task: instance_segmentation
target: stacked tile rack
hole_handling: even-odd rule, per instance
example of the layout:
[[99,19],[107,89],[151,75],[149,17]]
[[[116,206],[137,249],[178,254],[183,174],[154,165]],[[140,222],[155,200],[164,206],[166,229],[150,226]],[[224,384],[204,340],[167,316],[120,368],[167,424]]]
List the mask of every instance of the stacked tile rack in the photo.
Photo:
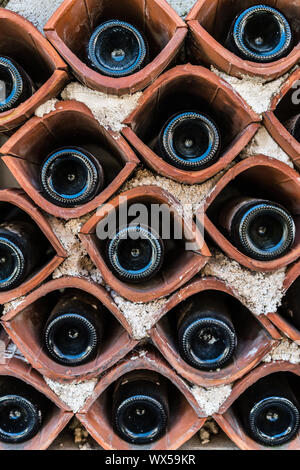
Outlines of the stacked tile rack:
[[[0,367],[0,375],[16,377],[34,387],[49,398],[52,404],[51,412],[39,435],[23,444],[0,444],[0,449],[47,449],[64,429],[74,414],[48,387],[42,376],[64,383],[99,378],[94,391],[76,416],[96,442],[104,449],[135,449],[133,445],[124,442],[114,432],[106,410],[106,400],[112,385],[119,377],[132,370],[153,370],[164,376],[178,394],[178,402],[167,434],[146,448],[170,450],[188,446],[188,441],[197,434],[208,418],[191,391],[191,384],[207,387],[234,383],[232,393],[213,417],[232,442],[241,449],[258,449],[262,448],[245,434],[236,416],[232,405],[243,392],[260,378],[284,370],[300,376],[300,366],[283,361],[262,364],[263,357],[285,336],[300,344],[300,332],[276,311],[256,317],[244,306],[251,335],[242,338],[234,362],[218,372],[204,372],[187,365],[180,356],[168,327],[168,320],[173,308],[194,294],[208,290],[221,292],[243,304],[237,293],[221,280],[211,277],[201,277],[201,271],[211,256],[209,247],[198,232],[196,248],[191,256],[178,256],[176,271],[167,272],[165,278],[156,280],[146,287],[133,286],[116,278],[107,265],[95,236],[96,225],[106,216],[106,202],[110,208],[119,208],[118,190],[142,166],[180,183],[193,184],[203,183],[230,165],[206,200],[204,220],[207,234],[226,255],[253,271],[271,271],[288,266],[284,288],[288,290],[300,275],[300,237],[288,254],[275,261],[254,261],[240,252],[219,231],[210,217],[210,206],[226,186],[239,177],[263,185],[268,194],[279,197],[299,219],[300,196],[299,161],[300,145],[282,124],[282,105],[300,77],[299,69],[290,75],[282,90],[273,100],[270,109],[261,117],[224,81],[209,70],[211,64],[233,76],[244,74],[271,79],[280,77],[296,65],[300,58],[300,42],[296,45],[287,57],[266,66],[249,64],[226,50],[218,41],[218,19],[226,15],[232,4],[230,0],[198,0],[184,22],[165,0],[65,0],[44,27],[45,37],[28,21],[4,8],[0,8],[0,39],[16,37],[26,50],[40,60],[47,72],[38,90],[27,100],[15,109],[0,114],[0,132],[8,138],[0,150],[4,156],[3,161],[21,187],[0,190],[0,202],[14,205],[26,213],[39,228],[52,246],[53,256],[45,266],[17,288],[0,294],[1,306],[24,295],[25,300],[2,317],[1,339],[6,345],[12,340],[24,356],[25,361],[15,357],[7,358]],[[62,132],[70,132],[71,126],[98,137],[117,156],[123,166],[120,173],[94,200],[75,208],[61,208],[46,200],[38,189],[36,176],[32,168],[32,158],[38,163],[45,144]],[[199,98],[207,100],[219,115],[230,123],[228,134],[230,143],[222,148],[219,160],[207,169],[190,173],[172,166],[156,154],[144,137],[145,125],[155,119],[161,102],[186,85]],[[39,301],[51,293],[69,287],[88,292],[102,303],[109,313],[113,327],[110,341],[96,359],[82,366],[68,368],[57,364],[45,354],[37,333],[44,318]],[[156,41],[157,52],[148,65],[130,77],[120,78],[106,77],[88,67],[78,56],[78,51],[102,16],[112,16],[112,12],[120,18],[134,17]],[[50,281],[52,272],[66,259],[67,254],[50,226],[46,214],[68,220],[92,213],[80,231],[80,240],[108,286],[128,300],[146,302],[168,296],[167,302],[156,315],[146,345],[143,340],[143,354],[139,354],[139,342],[135,339],[130,325],[106,289],[90,280],[68,276]],[[75,78],[92,89],[119,96],[138,91],[144,92],[137,107],[125,120],[125,126],[117,140],[114,132],[103,128],[85,105],[76,101],[59,102],[55,109],[42,117],[33,116],[37,107],[48,100],[57,97],[67,83]],[[236,162],[239,155],[261,127],[265,126],[273,137],[292,159],[296,169],[262,154]],[[177,223],[183,225],[179,202],[165,190],[152,186],[130,189],[125,194],[130,202],[160,202],[178,208]],[[278,6],[289,18],[300,17],[300,3],[283,0],[276,2],[270,0],[263,3]],[[300,449],[299,433],[285,448]],[[235,8],[252,6],[256,1],[240,0]],[[92,214],[102,204],[103,212]]]

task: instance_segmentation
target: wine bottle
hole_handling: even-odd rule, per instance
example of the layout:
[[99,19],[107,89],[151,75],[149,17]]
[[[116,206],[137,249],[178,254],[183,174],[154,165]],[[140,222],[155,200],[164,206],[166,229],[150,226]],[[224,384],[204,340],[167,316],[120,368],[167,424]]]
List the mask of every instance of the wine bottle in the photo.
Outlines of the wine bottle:
[[294,116],[284,123],[285,126],[292,136],[299,142],[300,142],[300,114],[296,114],[298,115]]
[[160,237],[157,235],[148,227],[129,225],[129,226],[118,229],[112,238],[108,240],[106,248],[106,256],[108,264],[116,276],[123,280],[130,282],[139,282],[148,280],[154,276],[160,269],[163,262],[165,249],[164,244]]
[[229,237],[233,243],[241,252],[254,259],[268,261],[276,259],[286,254],[291,248],[295,239],[295,224],[293,218],[286,209],[277,203],[266,200],[250,198],[237,198],[230,201],[223,209],[219,218],[220,226],[228,233]]
[[287,320],[296,328],[300,331],[300,277],[298,277],[293,283],[287,291],[282,301],[282,305],[279,308],[279,313]]
[[258,5],[248,8],[237,15],[232,24],[225,44],[228,49],[243,59],[255,62],[266,63],[278,60],[286,56],[291,50],[293,46],[293,34],[289,23],[283,14],[276,9],[266,5]]
[[48,200],[56,205],[64,207],[74,207],[87,202],[94,198],[100,191],[103,186],[104,177],[102,168],[97,158],[84,149],[75,147],[63,147],[51,153],[45,160],[42,165],[40,175],[40,181],[44,196]]
[[223,367],[229,363],[232,358],[237,345],[237,338],[234,326],[232,322],[229,307],[224,299],[216,293],[202,295],[199,299],[191,298],[184,302],[179,308],[177,325],[179,352],[182,358],[190,365],[200,370],[215,370]]
[[195,171],[203,169],[213,164],[219,156],[221,144],[221,136],[216,124],[210,117],[198,112],[186,111],[172,116],[166,123],[159,134],[158,143],[158,152],[160,156],[176,167],[188,171]]
[[263,378],[251,386],[240,396],[236,402],[235,407],[247,434],[260,444],[268,446],[274,446],[283,444],[289,441],[295,436],[299,429],[299,404],[290,386],[286,377],[281,373],[276,373]]
[[5,56],[0,56],[0,112],[5,112],[17,107],[20,104],[28,99],[34,93],[35,89],[33,82],[21,66],[17,62],[10,58]]
[[38,433],[41,428],[46,409],[46,399],[32,387],[20,380],[7,376],[0,377],[0,441],[7,443],[16,444],[30,440]]
[[45,245],[44,241],[39,235],[38,229],[33,225],[28,222],[22,221],[12,221],[0,224],[0,291],[6,291],[17,287],[22,284],[38,265],[41,257],[45,254]]
[[47,352],[54,361],[60,364],[71,366],[76,366],[81,365],[92,360],[96,357],[102,337],[103,329],[103,314],[101,317],[101,306],[94,298],[88,294],[78,290],[69,290],[63,294],[54,307],[49,317],[44,329],[44,342]]
[[113,395],[113,426],[116,433],[125,441],[135,444],[148,444],[161,438],[166,432],[169,412],[168,403],[167,385],[160,375],[151,371],[134,371],[123,376],[116,384]]
[[147,42],[142,33],[132,25],[126,22],[117,20],[110,20],[99,25],[91,36],[88,46],[88,56],[90,65],[102,74],[115,78],[128,76],[140,70],[146,64],[148,55],[148,47]]

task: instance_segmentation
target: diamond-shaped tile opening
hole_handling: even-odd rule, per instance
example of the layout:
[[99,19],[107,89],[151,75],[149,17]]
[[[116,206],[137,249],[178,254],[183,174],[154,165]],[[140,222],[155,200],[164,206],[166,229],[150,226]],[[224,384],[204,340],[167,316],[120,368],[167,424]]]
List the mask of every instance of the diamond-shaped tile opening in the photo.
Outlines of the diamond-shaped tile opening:
[[268,314],[268,317],[279,330],[283,332],[300,346],[300,315],[298,299],[300,283],[300,262],[298,261],[292,266],[287,271],[284,283],[284,290],[285,294],[282,300],[281,305],[276,312],[272,312]]
[[[84,380],[98,375],[113,365],[125,355],[136,345],[137,341],[131,339],[128,333],[118,320],[121,319],[125,323],[117,308],[104,288],[84,279],[65,277],[47,283],[28,296],[26,300],[18,307],[14,311],[10,312],[2,318],[2,323],[7,332],[32,366],[36,368],[40,373],[54,380],[65,381]],[[53,308],[57,304],[63,293],[67,293],[71,290],[79,292],[86,292],[93,296],[99,308],[99,318],[102,329],[100,340],[96,357],[84,364],[71,367],[67,365],[62,365],[53,360],[47,352],[43,340],[43,333],[45,325]]]
[[[9,156],[3,157],[3,160],[19,183],[34,201],[38,205],[47,212],[57,217],[68,219],[81,216],[95,209],[102,204],[117,191],[135,169],[139,161],[125,140],[120,135],[117,140],[114,133],[105,129],[96,121],[91,112],[84,104],[74,101],[67,101],[56,105],[56,110],[40,118],[34,117],[15,133],[1,148],[1,153],[15,155],[20,158]],[[102,168],[104,176],[104,185],[102,189],[91,201],[71,208],[59,207],[45,198],[42,191],[40,180],[40,174],[43,163],[47,156],[54,151],[66,146],[79,147],[90,152],[98,161]]]
[[[189,184],[201,182],[211,177],[227,166],[241,152],[258,130],[260,118],[231,88],[228,84],[211,72],[206,69],[188,64],[182,66],[178,66],[165,73],[145,91],[136,109],[125,121],[128,126],[123,129],[123,134],[148,166],[160,174],[181,182]],[[217,161],[207,168],[195,171],[188,171],[177,168],[166,161],[158,153],[157,146],[159,134],[167,121],[175,114],[189,110],[202,112],[214,120],[220,131],[221,145],[221,152]]]
[[[46,450],[71,419],[73,414],[70,410],[51,390],[44,381],[42,376],[37,372],[27,363],[9,353],[2,356],[2,350],[1,353],[0,376],[5,376],[15,378],[20,385],[20,394],[22,389],[22,383],[26,383],[38,391],[46,400],[45,413],[42,422],[42,426],[38,434],[29,440],[25,442],[17,444],[11,444],[0,441],[0,450]],[[9,341],[5,334],[2,331],[0,336],[1,344],[8,345]]]
[[[282,75],[294,66],[300,58],[300,29],[298,19],[300,11],[300,6],[298,2],[291,2],[288,0],[267,0],[263,1],[255,0],[199,0],[191,11],[186,19],[191,33],[188,45],[191,55],[197,62],[209,65],[213,64],[230,75],[241,77],[244,75],[256,76],[260,76],[268,80],[272,80]],[[291,52],[285,57],[279,60],[268,63],[257,63],[244,60],[228,50],[224,45],[228,33],[231,25],[237,15],[242,11],[252,6],[261,4],[268,5],[277,9],[283,13],[289,22],[294,36],[294,46]]]
[[299,365],[294,365],[290,363],[281,361],[261,365],[252,371],[245,377],[235,384],[231,395],[219,410],[219,414],[215,414],[213,417],[228,436],[241,450],[300,450],[300,430],[291,441],[279,446],[264,446],[252,439],[246,431],[242,422],[240,414],[237,409],[236,404],[240,396],[252,385],[262,378],[271,374],[277,374],[279,380],[282,373],[289,381],[296,398],[299,396],[300,377],[299,379],[300,372]]
[[36,230],[36,234],[39,238],[39,245],[42,249],[37,264],[29,274],[22,284],[10,290],[0,292],[0,303],[4,303],[21,296],[24,295],[34,288],[50,275],[62,262],[65,258],[66,254],[59,241],[53,232],[50,225],[40,211],[34,205],[23,191],[18,189],[0,190],[1,223],[20,221],[29,222]]
[[[204,278],[193,281],[172,296],[164,308],[164,315],[161,319],[153,328],[150,334],[153,342],[156,346],[178,373],[192,383],[202,386],[218,386],[231,383],[241,377],[258,364],[261,360],[271,349],[279,335],[276,330],[268,320],[262,316],[255,317],[242,303],[237,297],[233,290],[228,287],[225,283],[214,278]],[[214,298],[219,297],[229,308],[231,318],[237,337],[237,346],[234,354],[229,363],[215,371],[200,370],[188,364],[180,354],[178,344],[178,333],[177,326],[180,313],[192,302],[201,305],[203,295],[209,294]]]
[[53,451],[62,450],[67,451],[90,450],[102,450],[98,443],[92,438],[92,436],[85,432],[84,428],[75,416],[74,416],[67,425],[64,429],[52,443],[48,449],[50,451],[55,450]]
[[[231,169],[221,178],[213,191],[209,196],[206,201],[204,221],[204,226],[208,236],[229,256],[248,268],[257,271],[272,271],[288,265],[299,257],[300,253],[300,241],[299,237],[300,221],[300,183],[298,173],[285,164],[275,159],[261,155],[259,156],[246,158]],[[247,256],[237,249],[230,241],[224,231],[221,230],[219,223],[219,216],[224,206],[230,200],[240,196],[244,196],[269,200],[280,204],[288,210],[293,217],[296,227],[296,234],[295,241],[290,250],[283,256],[277,259],[270,261],[264,261],[256,260]]]
[[[112,369],[104,376],[100,380],[95,389],[92,399],[88,400],[84,408],[77,416],[87,430],[98,443],[105,449],[110,450],[118,449],[119,450],[149,450],[173,450],[178,448],[192,437],[202,426],[207,419],[199,417],[201,413],[197,404],[187,385],[164,360],[155,350],[149,350],[141,354],[139,351],[129,356]],[[131,371],[144,371],[149,370],[157,372],[167,383],[169,402],[169,417],[167,431],[165,435],[157,441],[147,445],[136,445],[130,444],[121,439],[114,431],[112,425],[112,397],[115,383],[121,377]]]
[[35,109],[44,102],[51,98],[55,97],[58,93],[68,81],[67,66],[55,50],[44,37],[29,21],[15,13],[5,9],[0,9],[0,54],[7,56],[19,63],[32,80],[36,90],[32,96],[15,108],[4,112],[0,114],[0,131],[2,132],[10,130],[20,125],[33,114]]
[[[169,193],[155,186],[144,186],[129,190],[118,196],[105,205],[85,224],[81,230],[80,238],[92,259],[101,272],[106,283],[124,297],[134,302],[147,302],[171,293],[194,276],[206,263],[210,253],[203,241],[202,236],[193,222],[187,224],[181,213],[182,208],[177,200]],[[108,264],[106,253],[107,242],[118,229],[118,223],[122,228],[132,222],[134,218],[132,211],[138,215],[135,211],[138,206],[142,207],[147,219],[143,216],[142,225],[148,225],[151,229],[158,230],[165,248],[165,255],[161,266],[156,274],[150,279],[134,283],[119,279],[114,274]],[[155,209],[163,207],[164,225],[152,227],[150,222],[155,220]],[[164,235],[168,235],[167,229],[170,229],[170,238]],[[170,225],[167,224],[170,219]]]
[[298,68],[288,79],[282,88],[274,97],[268,112],[264,113],[264,124],[273,138],[291,158],[295,166],[299,169],[300,165],[299,157],[300,153],[300,142],[292,135],[288,129],[288,121],[300,114],[299,86],[300,74],[300,69]]
[[[178,53],[182,45],[188,29],[185,24],[165,0],[112,0],[65,0],[46,25],[44,29],[47,37],[72,68],[74,75],[82,82],[90,87],[101,91],[120,95],[135,92],[144,88],[150,83],[165,69]],[[88,66],[87,48],[90,37],[97,26],[106,21],[114,19],[125,21],[137,27],[145,36],[149,46],[149,63],[139,71],[130,76],[119,78],[113,78],[102,75]]]

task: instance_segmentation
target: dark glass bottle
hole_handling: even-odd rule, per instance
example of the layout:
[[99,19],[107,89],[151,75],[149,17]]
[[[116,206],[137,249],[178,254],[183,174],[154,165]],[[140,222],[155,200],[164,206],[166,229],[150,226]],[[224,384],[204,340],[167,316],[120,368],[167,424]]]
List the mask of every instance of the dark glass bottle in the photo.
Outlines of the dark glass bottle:
[[231,51],[242,58],[253,62],[264,63],[276,61],[286,56],[291,50],[293,46],[293,36],[291,28],[285,16],[277,10],[267,5],[257,5],[249,8],[240,13],[233,22],[225,43],[226,47]]
[[11,58],[5,56],[1,56],[0,59],[0,112],[5,112],[17,107],[20,104],[28,99],[34,92],[34,85],[30,78],[21,66]]
[[160,133],[158,140],[158,153],[171,164],[181,169],[189,171],[197,171],[212,165],[218,157],[221,145],[221,136],[216,124],[211,118],[201,113],[191,111],[187,111],[172,116],[166,123]]
[[100,191],[103,186],[104,177],[102,168],[97,158],[84,149],[75,147],[65,147],[57,150],[48,155],[42,165],[40,175],[41,185],[45,198],[56,205],[64,207],[74,207],[86,203],[95,197]]
[[177,326],[179,351],[182,358],[190,365],[200,370],[215,370],[223,367],[232,359],[237,343],[237,339],[234,326],[231,319],[229,308],[225,300],[216,293],[212,294],[201,295],[198,299],[192,298],[185,301],[179,309]]
[[300,277],[298,277],[287,291],[282,301],[282,304],[279,309],[280,314],[287,320],[296,328],[300,331]]
[[113,399],[113,426],[116,433],[125,441],[136,444],[147,444],[157,440],[165,434],[167,428],[169,411],[168,402],[167,385],[160,375],[151,371],[134,371],[122,377],[117,383],[114,390]]
[[53,309],[45,326],[44,333],[44,342],[48,353],[57,363],[72,366],[77,366],[93,360],[96,356],[103,332],[103,316],[100,311],[101,307],[97,301],[91,296],[83,291],[69,290],[63,294]]
[[299,142],[300,142],[300,114],[296,114],[298,115],[292,117],[292,118],[285,122],[285,126],[292,136]]
[[159,271],[162,265],[165,251],[164,244],[160,237],[153,232],[149,227],[142,227],[132,225],[124,228],[120,228],[112,238],[107,242],[106,251],[107,262],[116,276],[123,280],[130,282],[139,282],[150,279]]
[[45,403],[46,399],[32,387],[21,381],[12,377],[6,376],[0,377],[0,441],[7,443],[16,444],[27,441],[34,437],[39,431],[42,425],[43,419],[46,409]]
[[293,218],[285,208],[278,204],[271,201],[251,198],[238,198],[231,201],[223,208],[219,218],[219,222],[221,226],[228,234],[234,245],[242,252],[253,259],[269,261],[281,257],[287,253],[293,245],[295,238],[295,224]]
[[263,445],[270,446],[280,445],[289,441],[295,436],[299,428],[299,404],[284,374],[274,373],[261,379],[246,390],[238,399],[234,405],[239,415],[246,432],[257,442]]
[[37,266],[41,257],[45,254],[45,245],[44,241],[39,235],[38,229],[33,225],[28,222],[20,221],[13,221],[0,224],[0,291],[6,291],[17,287],[23,283],[26,279],[34,270]]
[[91,66],[101,73],[108,76],[117,78],[130,75],[140,70],[147,63],[148,49],[147,42],[139,30],[132,25],[126,22],[117,20],[110,20],[97,27],[90,39],[88,46],[88,55]]

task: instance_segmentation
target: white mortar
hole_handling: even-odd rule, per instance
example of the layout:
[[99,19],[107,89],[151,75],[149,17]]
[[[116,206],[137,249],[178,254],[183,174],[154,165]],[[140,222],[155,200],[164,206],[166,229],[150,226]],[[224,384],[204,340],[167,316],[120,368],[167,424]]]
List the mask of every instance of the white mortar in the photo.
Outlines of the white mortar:
[[30,21],[42,32],[44,27],[48,20],[53,14],[63,1],[64,0],[10,0],[6,8],[19,14],[23,16]]
[[241,153],[241,155],[243,158],[256,155],[261,154],[274,158],[285,163],[292,168],[294,167],[291,159],[281,148],[269,134],[265,127],[261,127],[258,131],[254,137]]
[[226,400],[230,396],[232,389],[232,385],[231,384],[227,385],[223,385],[218,387],[212,387],[206,388],[198,386],[192,386],[191,391],[196,399],[199,405],[206,415],[206,416],[210,416],[213,414],[218,412],[221,406]]
[[212,71],[232,86],[235,91],[239,93],[242,98],[249,104],[256,113],[261,114],[269,109],[272,99],[279,91],[291,72],[273,81],[268,82],[264,79],[260,77],[255,77],[245,76],[242,78],[238,78],[227,74],[212,66],[211,67],[211,71]]
[[215,251],[213,257],[202,270],[202,276],[214,276],[224,281],[235,291],[246,306],[256,315],[265,314],[276,311],[281,302],[284,293],[283,286],[285,275],[285,268],[272,272],[254,272],[242,266],[237,262],[227,257],[221,252]]
[[47,114],[48,114],[53,111],[55,111],[56,107],[55,107],[58,102],[58,99],[54,98],[47,101],[38,107],[35,111],[35,115],[38,117],[42,117]]
[[147,169],[139,169],[131,180],[127,181],[124,185],[121,190],[123,192],[133,188],[149,185],[155,185],[167,191],[180,201],[180,203],[185,207],[187,216],[190,215],[195,214],[199,208],[203,205],[206,199],[212,191],[219,180],[223,175],[226,170],[222,171],[212,178],[201,184],[189,185],[177,182],[165,177],[155,174]]
[[134,303],[130,301],[125,299],[114,291],[110,291],[111,295],[121,312],[128,322],[132,329],[133,338],[139,340],[147,336],[148,330],[152,327],[155,322],[156,315],[163,307],[167,303],[167,298],[159,299],[151,302],[145,303]]
[[52,390],[58,395],[60,399],[70,407],[75,414],[80,411],[86,401],[92,394],[97,383],[97,379],[90,380],[81,382],[73,382],[68,384],[56,382],[44,376],[45,381]]
[[122,123],[127,116],[135,109],[142,94],[141,91],[131,95],[125,95],[120,97],[103,93],[98,91],[92,90],[85,86],[77,82],[72,82],[63,90],[61,95],[64,100],[76,100],[86,104],[92,112],[95,118],[101,125],[107,129],[110,129],[116,132],[120,132],[124,126]]
[[268,363],[276,361],[281,361],[281,360],[289,362],[293,364],[300,364],[300,347],[295,343],[287,339],[284,339],[277,345],[264,357],[263,362]]
[[93,263],[80,240],[78,236],[79,231],[86,221],[90,218],[92,214],[87,215],[76,219],[72,219],[68,221],[51,216],[47,216],[49,222],[55,234],[58,238],[67,252],[68,256],[62,264],[56,268],[52,274],[52,278],[55,279],[65,276],[76,276],[89,278],[98,283],[103,284],[102,276],[100,272]]
[[26,297],[24,296],[22,296],[9,302],[4,304],[4,306],[3,310],[2,315],[4,315],[10,311],[15,309],[24,301]]
[[197,0],[167,0],[167,1],[178,14],[184,19],[190,11],[192,7],[193,7]]

